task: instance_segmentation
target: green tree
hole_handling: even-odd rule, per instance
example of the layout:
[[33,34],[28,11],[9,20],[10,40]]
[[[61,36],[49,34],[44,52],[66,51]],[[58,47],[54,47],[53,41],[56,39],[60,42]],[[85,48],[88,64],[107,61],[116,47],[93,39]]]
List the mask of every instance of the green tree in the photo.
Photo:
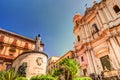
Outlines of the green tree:
[[80,67],[77,61],[73,59],[66,58],[62,60],[59,64],[63,70],[63,72],[65,76],[65,80],[72,80],[76,77],[77,77],[79,73],[79,69]]
[[50,75],[54,77],[58,80],[60,79],[60,76],[62,73],[63,72],[62,69],[58,69],[56,68],[52,70],[50,74]]
[[20,76],[18,74],[13,71],[15,70],[9,70],[7,71],[1,71],[0,74],[0,80],[14,80]]

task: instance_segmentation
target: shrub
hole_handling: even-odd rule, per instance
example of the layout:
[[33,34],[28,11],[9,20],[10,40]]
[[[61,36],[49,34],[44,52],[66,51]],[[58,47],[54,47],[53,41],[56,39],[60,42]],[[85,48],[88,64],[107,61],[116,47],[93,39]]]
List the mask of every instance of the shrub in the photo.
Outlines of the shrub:
[[78,77],[80,78],[76,78],[73,80],[93,80],[89,77]]
[[23,77],[19,77],[15,80],[27,80],[27,78]]
[[49,75],[40,75],[42,76],[37,75],[39,76],[34,76],[29,79],[32,80],[57,80],[55,78]]

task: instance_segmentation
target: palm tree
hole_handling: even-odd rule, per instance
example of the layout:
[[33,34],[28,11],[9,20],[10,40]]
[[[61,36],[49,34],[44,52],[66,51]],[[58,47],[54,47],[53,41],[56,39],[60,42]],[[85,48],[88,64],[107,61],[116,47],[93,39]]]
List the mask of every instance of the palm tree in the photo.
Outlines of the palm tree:
[[0,80],[14,80],[20,76],[18,74],[13,71],[15,70],[9,70],[7,71],[1,71],[0,74]]
[[64,71],[65,75],[65,80],[72,80],[76,77],[78,76],[80,66],[79,65],[77,61],[73,59],[66,58],[62,60],[59,64]]
[[60,80],[60,76],[62,73],[63,72],[62,69],[58,69],[57,68],[53,69],[49,75],[53,76],[54,77],[58,80]]

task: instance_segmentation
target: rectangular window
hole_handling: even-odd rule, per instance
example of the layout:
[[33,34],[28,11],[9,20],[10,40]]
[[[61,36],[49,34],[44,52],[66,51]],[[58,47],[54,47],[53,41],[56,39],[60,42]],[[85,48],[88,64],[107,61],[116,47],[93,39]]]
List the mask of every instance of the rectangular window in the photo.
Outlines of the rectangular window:
[[100,58],[100,59],[102,66],[104,70],[111,70],[111,66],[109,56],[107,55]]
[[83,73],[85,77],[87,73],[87,69],[83,69]]
[[93,34],[99,31],[97,24],[93,24],[92,27],[93,31],[92,29],[92,34]]
[[81,59],[82,63],[84,61],[84,57],[82,55]]
[[79,35],[77,37],[79,43],[80,39],[80,36]]

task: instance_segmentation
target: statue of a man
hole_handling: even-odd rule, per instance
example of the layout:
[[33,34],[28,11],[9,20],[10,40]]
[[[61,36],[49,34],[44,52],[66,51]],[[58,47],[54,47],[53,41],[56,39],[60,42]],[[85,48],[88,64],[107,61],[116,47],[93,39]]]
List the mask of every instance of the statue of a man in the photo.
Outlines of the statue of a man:
[[39,33],[37,37],[36,35],[36,40],[35,51],[40,51],[40,46],[41,38]]

